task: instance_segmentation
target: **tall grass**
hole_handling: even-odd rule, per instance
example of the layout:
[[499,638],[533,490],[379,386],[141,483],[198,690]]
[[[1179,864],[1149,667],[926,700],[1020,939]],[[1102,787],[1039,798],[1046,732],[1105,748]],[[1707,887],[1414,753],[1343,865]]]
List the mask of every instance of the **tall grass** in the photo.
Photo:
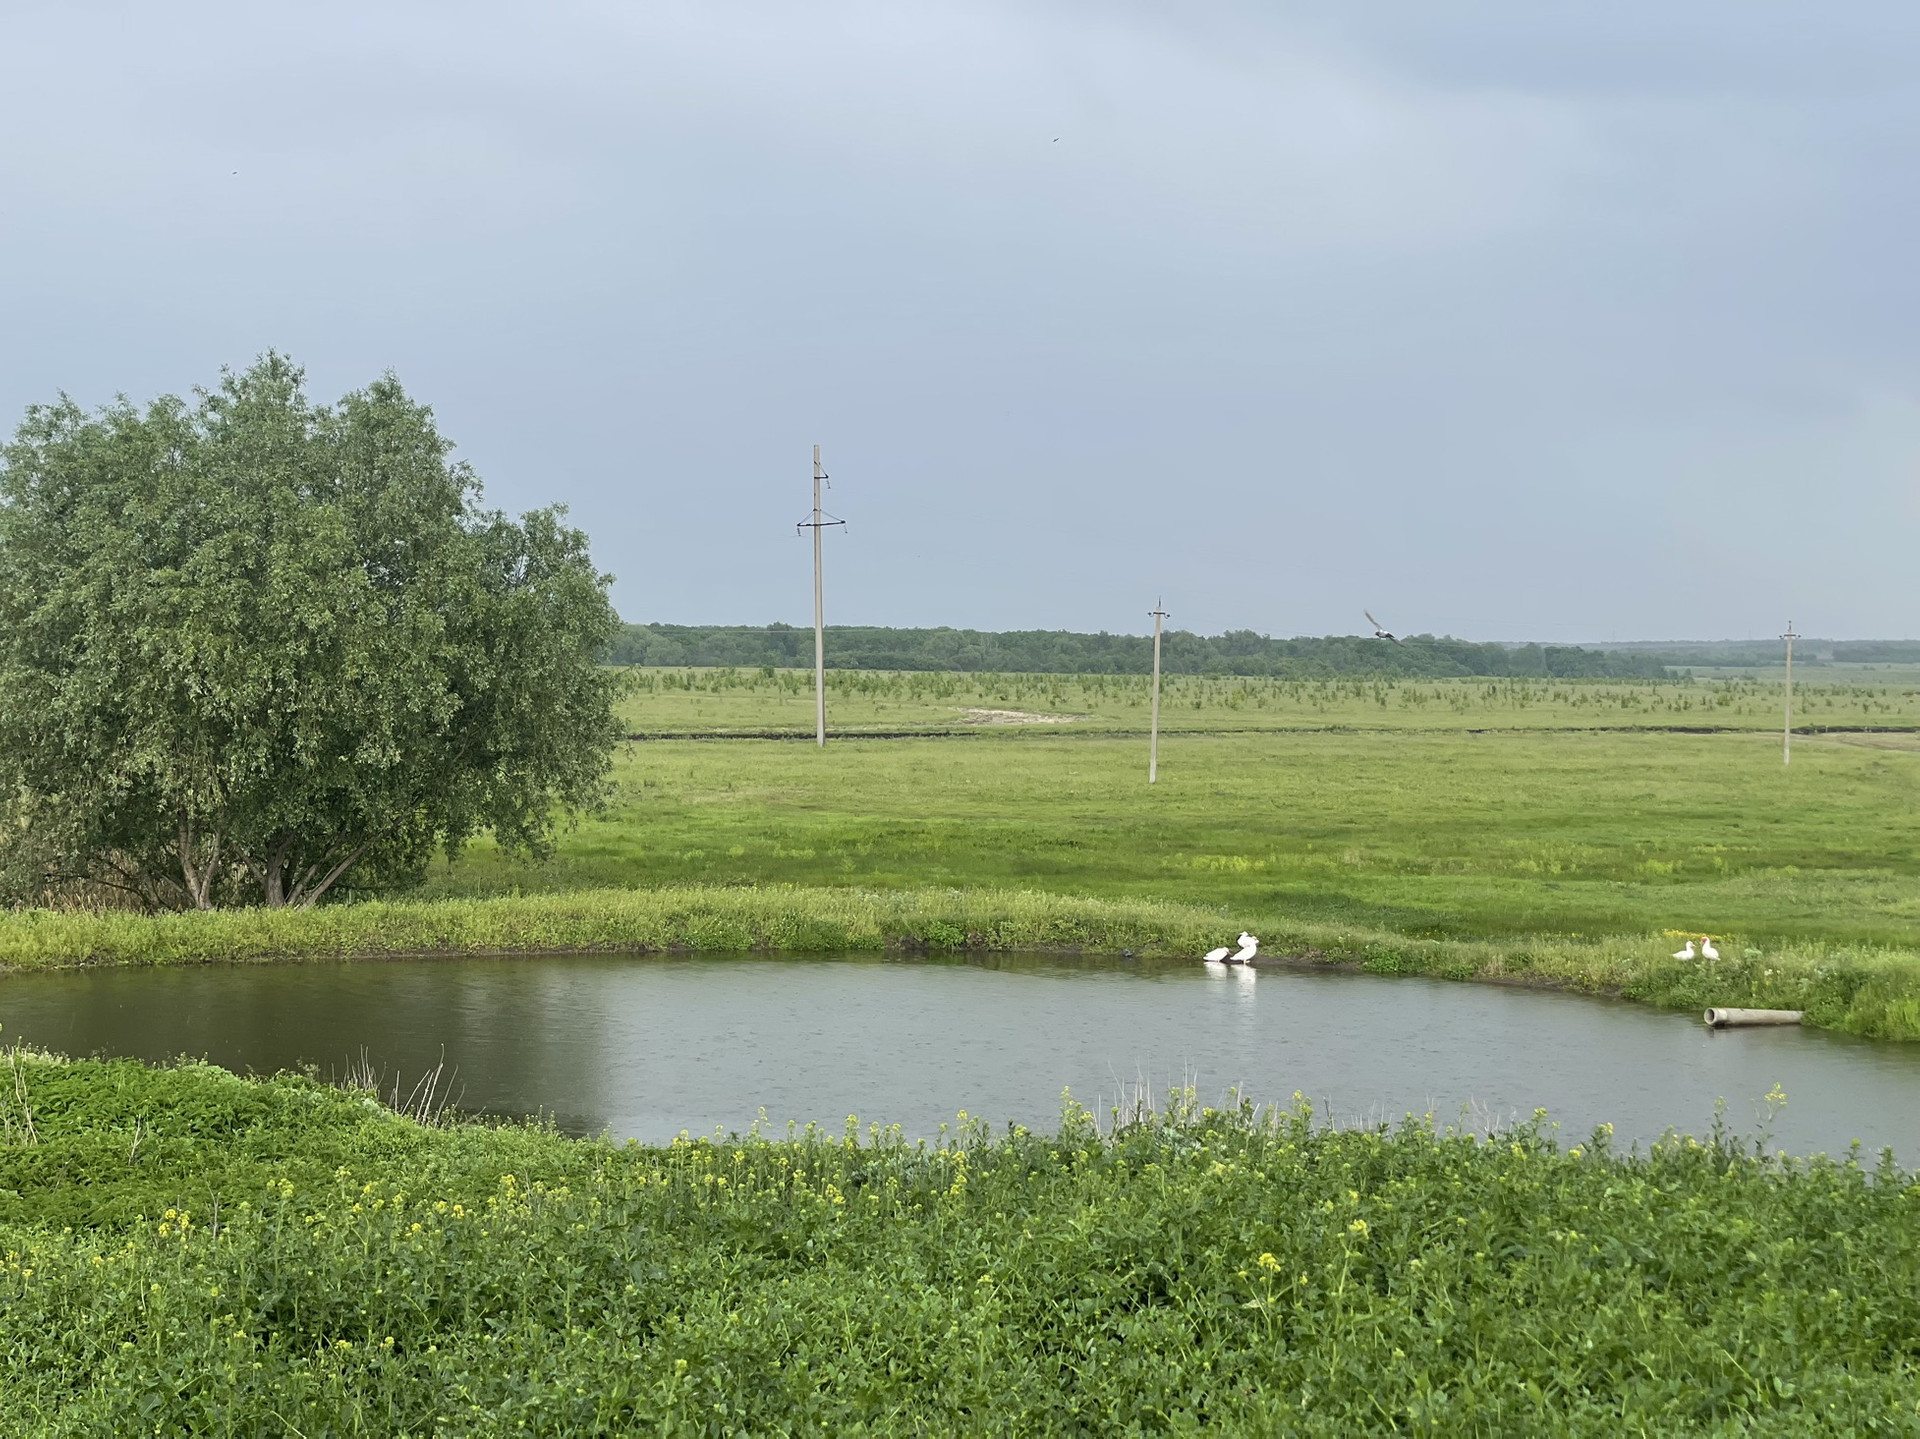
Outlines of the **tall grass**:
[[[42,1144],[0,1153],[0,1431],[24,1434],[431,1434],[1194,1432],[1349,1434],[1912,1432],[1920,1425],[1920,1181],[1892,1163],[1787,1162],[1728,1136],[1618,1155],[1604,1130],[1568,1150],[1535,1126],[1483,1138],[1411,1121],[1399,1129],[1331,1130],[1303,1108],[1136,1111],[1108,1130],[1069,1101],[1056,1135],[965,1127],[933,1147],[876,1131],[616,1147],[527,1128],[428,1130],[298,1077],[246,1082],[202,1066],[157,1071],[122,1062],[40,1066]],[[127,1137],[145,1118],[153,1132],[130,1163]]]
[[643,890],[577,890],[563,893],[433,901],[370,901],[299,912],[256,909],[160,915],[31,911],[0,915],[0,966],[18,970],[93,964],[164,964],[421,953],[560,950],[833,952],[925,947],[998,951],[1065,948],[1160,955],[1196,952],[1229,921],[1198,907],[1150,900],[1110,901],[1022,891],[942,889],[879,891],[768,886],[718,887],[688,886]]

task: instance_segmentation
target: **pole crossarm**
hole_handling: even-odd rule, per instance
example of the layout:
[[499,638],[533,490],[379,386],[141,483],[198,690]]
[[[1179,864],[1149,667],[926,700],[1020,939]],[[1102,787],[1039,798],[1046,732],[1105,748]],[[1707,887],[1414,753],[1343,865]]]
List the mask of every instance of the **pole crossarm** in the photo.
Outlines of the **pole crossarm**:
[[[824,510],[818,503],[818,494],[816,491],[816,503],[810,517],[796,523],[796,536],[808,529],[822,529],[837,526],[845,526],[847,522]],[[820,485],[830,488],[830,476],[819,463],[819,447],[815,447],[815,479]]]

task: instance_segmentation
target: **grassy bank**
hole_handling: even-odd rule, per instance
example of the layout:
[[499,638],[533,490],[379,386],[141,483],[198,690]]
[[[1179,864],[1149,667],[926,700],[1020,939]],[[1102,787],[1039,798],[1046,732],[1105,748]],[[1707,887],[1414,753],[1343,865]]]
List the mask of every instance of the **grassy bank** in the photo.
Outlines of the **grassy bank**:
[[1247,925],[1256,929],[1272,959],[1353,966],[1374,973],[1489,980],[1618,995],[1682,1012],[1717,1005],[1803,1009],[1810,1024],[1873,1038],[1920,1040],[1920,955],[1861,946],[1787,946],[1706,966],[1672,960],[1667,936],[1461,940],[1297,919],[1257,908],[1211,909],[1162,901],[1097,899],[1017,891],[694,888],[588,891],[475,900],[373,902],[294,913],[256,910],[156,916],[32,913],[0,916],[0,966],[17,971],[91,965],[145,965],[408,954],[547,950],[848,952],[894,950],[1069,950],[1188,959]]
[[1634,936],[1671,929],[1704,932],[1767,952],[1785,941],[1920,949],[1920,750],[1806,740],[1784,770],[1776,737],[1737,734],[1374,732],[1179,735],[1163,741],[1158,785],[1147,787],[1144,740],[1034,732],[814,746],[743,740],[638,743],[620,758],[612,807],[567,835],[546,865],[508,862],[487,846],[430,877],[431,890],[450,895],[708,883],[1033,889],[1111,899],[1156,898],[1413,935],[1467,939]]
[[528,1128],[428,1130],[299,1077],[247,1082],[213,1069],[26,1061],[38,1143],[0,1149],[0,1430],[11,1433],[595,1434],[661,1432],[1272,1432],[1329,1433],[1911,1432],[1920,1418],[1920,1182],[1894,1168],[1769,1160],[1733,1142],[1615,1155],[1603,1136],[1566,1152],[1532,1131],[1486,1141],[1428,1130],[1330,1132],[1295,1114],[1183,1113],[1102,1132],[1071,1108],[1056,1136],[969,1131],[933,1150],[870,1134],[614,1148]]
[[1106,901],[1032,892],[685,886],[642,890],[594,890],[475,899],[371,902],[325,906],[307,912],[243,910],[157,915],[30,912],[0,915],[0,967],[21,970],[87,965],[240,962],[309,957],[372,957],[410,953],[566,950],[843,952],[922,948],[1008,950],[1073,949],[1153,955],[1188,954],[1211,943],[1227,921],[1219,914],[1160,900]]

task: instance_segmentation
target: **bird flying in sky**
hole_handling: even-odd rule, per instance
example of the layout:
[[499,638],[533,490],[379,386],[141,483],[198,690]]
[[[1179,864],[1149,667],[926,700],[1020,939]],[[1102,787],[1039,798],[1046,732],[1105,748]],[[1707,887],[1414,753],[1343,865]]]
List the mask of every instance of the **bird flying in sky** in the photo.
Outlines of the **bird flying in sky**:
[[1393,633],[1386,631],[1377,619],[1369,612],[1362,610],[1369,623],[1373,625],[1375,633],[1374,637],[1382,639],[1398,644],[1400,642]]

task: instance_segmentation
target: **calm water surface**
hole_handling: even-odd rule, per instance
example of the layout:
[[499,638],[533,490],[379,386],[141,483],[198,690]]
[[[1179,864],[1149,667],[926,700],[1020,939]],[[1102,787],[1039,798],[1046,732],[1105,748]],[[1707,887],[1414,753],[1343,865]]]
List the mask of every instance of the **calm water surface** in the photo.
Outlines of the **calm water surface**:
[[412,1077],[444,1055],[464,1087],[464,1107],[499,1114],[547,1113],[568,1130],[660,1141],[681,1132],[745,1129],[762,1109],[776,1122],[816,1120],[838,1130],[850,1114],[930,1135],[959,1112],[1051,1128],[1065,1088],[1092,1105],[1141,1080],[1159,1092],[1190,1077],[1210,1102],[1236,1087],[1257,1100],[1287,1100],[1297,1089],[1343,1120],[1433,1112],[1443,1121],[1521,1118],[1544,1106],[1570,1140],[1612,1121],[1619,1141],[1649,1141],[1669,1128],[1705,1134],[1721,1099],[1734,1129],[1753,1134],[1776,1083],[1789,1100],[1772,1124],[1773,1143],[1794,1153],[1892,1146],[1906,1165],[1920,1164],[1920,1046],[1877,1044],[1801,1029],[1710,1033],[1697,1019],[1615,1002],[1491,986],[1267,969],[1257,973],[1021,957],[976,961],[845,958],[647,958],[582,956],[84,972],[0,978],[0,1021],[7,1036],[76,1055],[202,1056],[235,1070],[342,1069],[364,1047],[374,1062]]

